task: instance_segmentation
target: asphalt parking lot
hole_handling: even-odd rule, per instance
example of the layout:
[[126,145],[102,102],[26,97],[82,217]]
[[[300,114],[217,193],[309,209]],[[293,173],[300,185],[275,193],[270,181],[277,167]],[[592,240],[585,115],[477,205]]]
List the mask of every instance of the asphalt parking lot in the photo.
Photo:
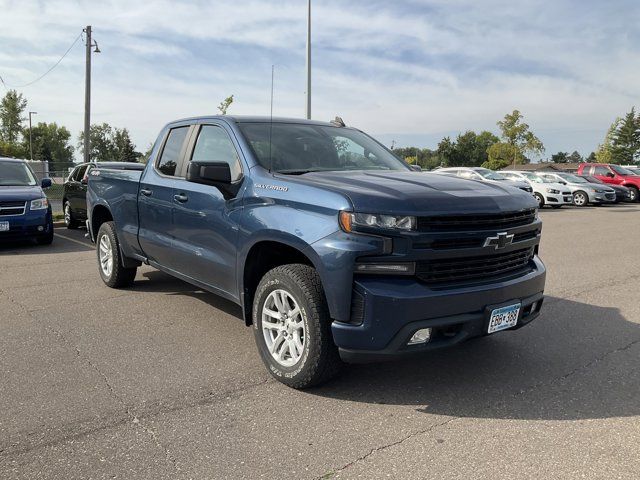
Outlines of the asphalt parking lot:
[[147,478],[151,479],[260,478],[590,478],[638,478],[640,467],[640,308],[637,295],[640,278],[640,205],[542,211],[544,226],[541,256],[549,269],[544,314],[529,327],[478,340],[410,362],[349,366],[338,380],[313,390],[295,391],[273,380],[264,369],[254,345],[252,333],[239,318],[239,307],[144,266],[133,289],[117,291],[105,287],[98,276],[94,252],[81,232],[59,229],[52,247],[3,247],[0,255],[0,479]]

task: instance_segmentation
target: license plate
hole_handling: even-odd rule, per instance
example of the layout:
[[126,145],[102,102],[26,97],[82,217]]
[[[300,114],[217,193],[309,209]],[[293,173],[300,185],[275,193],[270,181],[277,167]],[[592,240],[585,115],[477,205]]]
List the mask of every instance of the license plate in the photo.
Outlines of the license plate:
[[10,228],[9,223],[8,221],[4,221],[0,222],[0,232],[7,231],[9,231]]
[[491,313],[488,329],[488,334],[493,333],[516,326],[519,315],[521,304],[516,304],[495,309]]

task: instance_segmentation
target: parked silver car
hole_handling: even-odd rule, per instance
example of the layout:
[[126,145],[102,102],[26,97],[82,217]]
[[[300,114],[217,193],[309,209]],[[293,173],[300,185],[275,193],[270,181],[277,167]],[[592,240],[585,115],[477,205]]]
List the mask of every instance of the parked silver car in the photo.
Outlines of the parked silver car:
[[616,196],[614,189],[608,186],[595,184],[591,183],[585,179],[570,173],[560,172],[538,172],[538,175],[546,179],[566,185],[572,192],[574,205],[581,207],[587,206],[589,203],[594,204],[612,203],[615,202]]
[[533,194],[533,189],[529,183],[521,180],[512,180],[507,178],[499,173],[489,169],[480,167],[447,167],[434,170],[434,173],[458,176],[458,177],[475,180],[505,185],[518,188],[527,192]]

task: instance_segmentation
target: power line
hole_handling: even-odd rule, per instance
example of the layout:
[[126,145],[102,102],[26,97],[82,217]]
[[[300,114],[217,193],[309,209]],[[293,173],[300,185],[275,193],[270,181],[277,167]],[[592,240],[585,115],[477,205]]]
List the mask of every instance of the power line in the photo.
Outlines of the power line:
[[68,49],[65,52],[56,63],[43,74],[34,80],[28,83],[21,85],[8,85],[0,75],[0,81],[6,89],[13,88],[23,88],[31,85],[37,82],[43,78],[58,66],[61,62],[71,50],[82,36],[82,31],[75,39]]

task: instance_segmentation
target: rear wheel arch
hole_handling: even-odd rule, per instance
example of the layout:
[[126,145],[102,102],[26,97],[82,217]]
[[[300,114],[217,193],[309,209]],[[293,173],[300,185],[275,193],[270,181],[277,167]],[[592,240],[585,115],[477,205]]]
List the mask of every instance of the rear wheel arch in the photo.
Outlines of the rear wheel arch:
[[92,211],[91,218],[91,227],[93,234],[97,236],[97,234],[102,224],[109,221],[113,221],[113,217],[109,209],[105,206],[100,204],[95,206]]

